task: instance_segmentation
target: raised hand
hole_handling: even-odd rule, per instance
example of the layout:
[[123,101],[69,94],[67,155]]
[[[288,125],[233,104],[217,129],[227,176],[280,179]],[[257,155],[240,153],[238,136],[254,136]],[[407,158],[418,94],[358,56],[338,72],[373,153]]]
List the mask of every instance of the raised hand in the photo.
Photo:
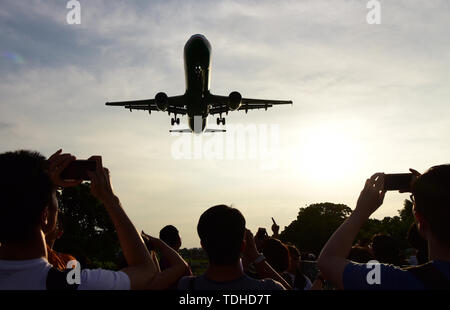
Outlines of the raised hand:
[[110,174],[109,170],[102,165],[102,160],[101,156],[91,156],[88,160],[95,160],[97,163],[95,172],[87,171],[88,176],[90,177],[91,183],[91,193],[103,202],[113,199],[115,198],[110,180]]
[[260,255],[256,246],[256,245],[253,234],[250,230],[246,229],[245,236],[245,243],[246,241],[245,249],[242,256],[250,262],[252,262]]
[[386,191],[384,189],[384,173],[375,173],[371,178],[366,181],[364,188],[359,196],[355,210],[358,210],[369,216],[378,209],[381,205],[383,203]]
[[421,175],[421,173],[420,173],[414,169],[410,168],[409,170],[412,174],[413,176],[411,180],[410,189],[411,190],[403,191],[401,190],[398,192],[403,193],[411,192],[412,189],[414,184]]
[[65,180],[61,178],[61,174],[67,166],[75,160],[76,160],[76,157],[68,153],[62,154],[62,149],[60,149],[48,158],[47,163],[47,172],[55,186],[62,187],[71,187],[79,185],[83,180]]
[[273,225],[272,223],[271,229],[273,233],[273,237],[274,235],[275,237],[278,236],[280,227],[281,226],[277,225],[273,217],[272,216]]

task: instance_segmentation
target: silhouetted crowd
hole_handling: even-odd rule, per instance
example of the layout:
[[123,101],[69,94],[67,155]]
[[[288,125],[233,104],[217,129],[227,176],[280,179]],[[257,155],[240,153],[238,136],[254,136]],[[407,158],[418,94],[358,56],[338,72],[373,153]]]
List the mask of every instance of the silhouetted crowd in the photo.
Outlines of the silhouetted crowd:
[[[182,243],[177,227],[166,225],[160,232],[159,238],[138,231],[128,217],[112,187],[109,170],[103,166],[101,156],[94,156],[89,159],[96,162],[96,171],[88,171],[91,193],[102,202],[115,228],[121,248],[118,263],[120,270],[84,269],[73,255],[56,252],[52,246],[63,232],[58,217],[58,202],[56,195],[58,189],[76,186],[83,180],[67,180],[61,177],[62,172],[77,158],[60,150],[47,159],[37,152],[19,151],[0,154],[1,185],[0,192],[0,290],[187,290],[321,290],[325,289],[392,290],[450,289],[450,165],[434,166],[423,174],[414,171],[411,193],[415,222],[410,228],[407,238],[416,253],[404,260],[396,243],[389,235],[376,234],[370,241],[355,243],[356,237],[362,226],[383,203],[385,193],[383,172],[375,174],[367,180],[353,211],[328,240],[317,259],[313,256],[304,257],[295,245],[279,241],[279,227],[273,218],[272,237],[261,227],[255,235],[246,228],[246,220],[239,210],[226,205],[219,205],[208,208],[198,219],[197,231],[208,260],[208,266],[203,274],[194,277],[189,264],[178,254]],[[315,267],[308,270],[306,262],[312,260]]]

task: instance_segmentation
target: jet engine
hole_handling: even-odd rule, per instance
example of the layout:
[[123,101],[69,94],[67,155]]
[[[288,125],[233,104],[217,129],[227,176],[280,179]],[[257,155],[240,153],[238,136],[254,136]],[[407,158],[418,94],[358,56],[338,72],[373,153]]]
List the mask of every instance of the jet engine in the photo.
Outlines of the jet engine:
[[155,102],[156,106],[159,111],[166,111],[168,107],[168,98],[167,94],[163,92],[160,92],[156,94],[155,98]]
[[229,98],[228,103],[229,109],[233,111],[239,109],[242,103],[242,97],[240,93],[236,91],[234,91],[229,94]]

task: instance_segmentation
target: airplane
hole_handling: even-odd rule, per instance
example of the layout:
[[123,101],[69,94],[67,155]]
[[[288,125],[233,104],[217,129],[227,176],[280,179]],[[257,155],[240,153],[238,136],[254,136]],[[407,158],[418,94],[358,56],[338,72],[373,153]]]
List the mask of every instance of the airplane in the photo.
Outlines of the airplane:
[[185,132],[199,134],[203,132],[225,132],[225,129],[214,129],[206,128],[208,115],[214,115],[219,114],[217,121],[217,125],[225,125],[225,119],[222,114],[228,115],[228,111],[246,111],[256,109],[267,109],[276,105],[293,104],[293,101],[242,98],[242,95],[236,91],[231,92],[228,96],[213,95],[210,91],[211,51],[211,46],[206,37],[200,34],[194,34],[187,42],[184,47],[184,63],[186,90],[183,95],[173,96],[169,97],[166,93],[162,92],[157,93],[154,99],[114,102],[107,102],[106,106],[122,106],[130,110],[148,110],[149,114],[153,111],[159,111],[168,112],[169,117],[173,112],[174,116],[171,120],[171,125],[180,124],[180,120],[177,115],[187,115],[189,129],[174,129],[169,132]]

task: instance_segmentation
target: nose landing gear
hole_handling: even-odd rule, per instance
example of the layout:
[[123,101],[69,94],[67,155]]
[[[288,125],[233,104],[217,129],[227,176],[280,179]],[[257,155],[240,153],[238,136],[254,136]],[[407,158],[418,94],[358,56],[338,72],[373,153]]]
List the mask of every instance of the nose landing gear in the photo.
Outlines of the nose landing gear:
[[219,118],[217,118],[217,125],[220,125],[222,123],[224,126],[226,122],[225,119],[226,118],[221,117]]

